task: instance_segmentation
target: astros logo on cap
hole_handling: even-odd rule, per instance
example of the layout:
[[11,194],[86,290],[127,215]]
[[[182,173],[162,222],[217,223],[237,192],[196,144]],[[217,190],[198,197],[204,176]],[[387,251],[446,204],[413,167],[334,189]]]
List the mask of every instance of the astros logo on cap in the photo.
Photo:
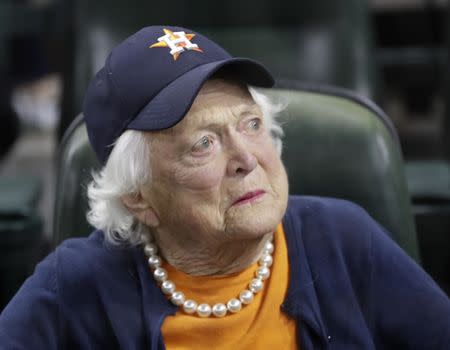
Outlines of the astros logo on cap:
[[148,48],[163,47],[168,47],[171,49],[170,53],[173,57],[176,61],[180,54],[186,50],[194,50],[199,52],[203,52],[198,46],[190,41],[196,34],[187,34],[183,31],[175,32],[164,28],[163,30],[165,34],[157,39],[158,43],[153,44]]

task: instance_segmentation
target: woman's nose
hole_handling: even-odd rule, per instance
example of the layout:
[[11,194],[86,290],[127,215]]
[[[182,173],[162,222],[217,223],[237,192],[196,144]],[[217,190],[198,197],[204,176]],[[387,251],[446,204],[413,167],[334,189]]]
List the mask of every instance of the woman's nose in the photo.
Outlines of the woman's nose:
[[227,167],[228,173],[230,176],[241,175],[245,175],[249,173],[255,169],[257,165],[257,159],[256,157],[250,148],[251,147],[238,137],[234,137],[231,143],[230,141],[229,150],[229,159]]

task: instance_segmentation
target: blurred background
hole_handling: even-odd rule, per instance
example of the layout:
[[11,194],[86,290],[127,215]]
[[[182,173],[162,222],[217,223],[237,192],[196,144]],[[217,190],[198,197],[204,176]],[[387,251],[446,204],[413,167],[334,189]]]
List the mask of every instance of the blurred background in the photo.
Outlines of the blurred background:
[[36,263],[52,249],[54,241],[52,228],[54,206],[58,145],[71,122],[81,111],[82,99],[89,80],[102,65],[107,54],[113,46],[143,26],[154,24],[170,24],[188,27],[210,36],[234,55],[250,56],[264,63],[275,75],[278,86],[295,88],[296,84],[322,84],[346,88],[377,103],[392,120],[400,137],[405,166],[405,171],[417,232],[422,266],[430,273],[446,292],[450,293],[450,10],[447,0],[258,0],[213,2],[209,1],[95,0],[0,0],[0,203],[0,311],[31,271]]

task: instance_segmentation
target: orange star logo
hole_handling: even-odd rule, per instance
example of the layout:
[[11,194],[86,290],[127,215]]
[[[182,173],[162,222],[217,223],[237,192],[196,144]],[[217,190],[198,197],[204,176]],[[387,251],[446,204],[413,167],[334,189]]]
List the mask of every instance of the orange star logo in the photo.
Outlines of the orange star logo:
[[187,50],[192,50],[200,52],[204,52],[198,47],[198,45],[191,42],[195,35],[196,34],[186,34],[184,31],[174,32],[168,29],[163,29],[165,35],[158,38],[158,42],[151,45],[149,48],[163,47],[167,47],[171,49],[170,53],[173,57],[174,60],[177,60],[180,54]]

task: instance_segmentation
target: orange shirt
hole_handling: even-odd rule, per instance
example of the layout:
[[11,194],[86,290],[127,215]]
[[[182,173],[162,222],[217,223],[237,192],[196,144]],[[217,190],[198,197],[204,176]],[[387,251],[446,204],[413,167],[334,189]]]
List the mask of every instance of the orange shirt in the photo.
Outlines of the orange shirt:
[[[163,323],[162,332],[167,349],[228,349],[297,349],[295,321],[284,314],[280,308],[287,292],[289,268],[286,243],[282,226],[280,223],[274,236],[274,243],[273,264],[271,268],[271,276],[265,281],[263,290],[255,295],[254,301],[250,304],[243,307],[241,311],[235,314],[228,314],[222,318],[211,317],[201,318],[195,315],[188,315],[180,310],[173,316],[168,316]],[[192,299],[200,303],[205,302],[213,305],[218,302],[226,303],[230,298],[236,298],[241,290],[246,289],[257,267],[256,263],[245,270],[235,274],[223,276],[191,276],[176,270],[166,263],[164,267],[168,270],[169,277],[176,285],[178,290],[183,291],[188,299]]]

